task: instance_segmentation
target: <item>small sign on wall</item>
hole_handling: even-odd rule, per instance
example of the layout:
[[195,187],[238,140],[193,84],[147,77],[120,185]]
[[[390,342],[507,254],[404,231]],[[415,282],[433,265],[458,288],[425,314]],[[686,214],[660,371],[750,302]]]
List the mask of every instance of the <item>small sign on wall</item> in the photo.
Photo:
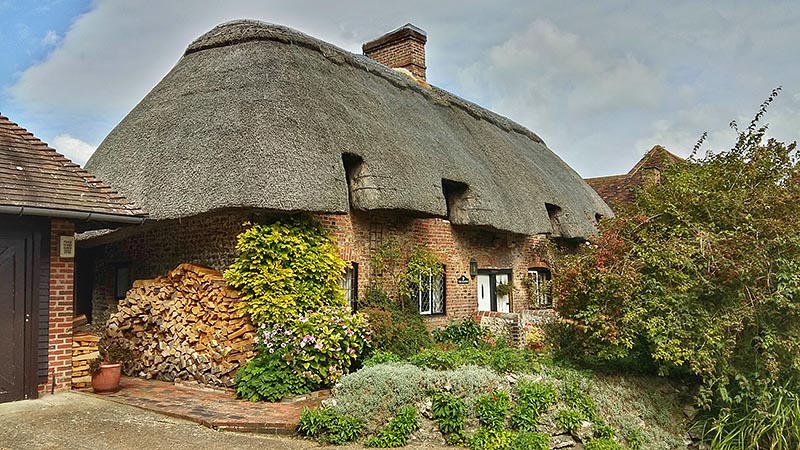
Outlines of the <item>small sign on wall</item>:
[[457,284],[469,284],[469,279],[467,276],[463,275],[461,275],[457,280]]
[[59,257],[64,258],[75,258],[75,236],[61,236],[60,239],[59,253]]

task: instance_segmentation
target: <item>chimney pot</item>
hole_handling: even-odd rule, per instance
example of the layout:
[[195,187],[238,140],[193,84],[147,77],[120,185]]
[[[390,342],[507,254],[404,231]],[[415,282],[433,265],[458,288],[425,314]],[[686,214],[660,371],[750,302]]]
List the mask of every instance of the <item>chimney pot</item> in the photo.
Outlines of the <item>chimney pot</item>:
[[402,68],[407,70],[419,79],[425,80],[426,76],[425,49],[427,38],[425,31],[409,23],[401,27],[363,45],[362,50],[366,56],[391,68]]

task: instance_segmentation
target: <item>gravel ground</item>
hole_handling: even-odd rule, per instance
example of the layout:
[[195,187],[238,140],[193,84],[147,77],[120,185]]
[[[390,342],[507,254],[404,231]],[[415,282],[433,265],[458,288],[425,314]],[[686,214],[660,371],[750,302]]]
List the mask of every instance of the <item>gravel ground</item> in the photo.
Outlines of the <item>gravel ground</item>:
[[[72,450],[97,449],[162,449],[166,450],[225,449],[272,449],[281,450],[331,448],[336,447],[323,447],[314,442],[298,438],[246,433],[218,432],[195,423],[162,415],[83,394],[68,392],[40,399],[0,404],[0,450],[35,449],[68,449]],[[364,447],[355,445],[340,448],[359,449]]]

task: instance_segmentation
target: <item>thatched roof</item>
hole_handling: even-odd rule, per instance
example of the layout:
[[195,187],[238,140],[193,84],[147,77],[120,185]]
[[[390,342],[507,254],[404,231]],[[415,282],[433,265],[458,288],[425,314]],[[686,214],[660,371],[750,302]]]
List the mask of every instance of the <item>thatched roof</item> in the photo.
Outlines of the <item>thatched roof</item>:
[[[594,232],[593,218],[612,213],[595,192],[533,133],[510,120],[370,60],[285,27],[249,20],[221,24],[192,43],[178,63],[105,139],[86,166],[143,207],[156,220],[190,216],[217,209],[234,207],[272,210],[345,213],[351,207],[363,210],[403,210],[423,216],[448,216],[442,179],[465,184],[468,189],[454,201],[450,219],[457,224],[484,226],[524,234],[550,233],[553,229],[545,203],[560,207],[560,234],[565,237],[584,237]],[[364,163],[353,171],[351,202],[342,154],[358,155]]]

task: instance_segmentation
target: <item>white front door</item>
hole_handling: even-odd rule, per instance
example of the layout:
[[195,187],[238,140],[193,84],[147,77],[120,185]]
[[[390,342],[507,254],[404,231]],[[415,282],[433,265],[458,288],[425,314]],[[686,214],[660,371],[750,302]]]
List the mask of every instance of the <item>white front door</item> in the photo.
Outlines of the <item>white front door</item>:
[[478,311],[491,311],[491,276],[488,274],[478,274]]
[[[509,305],[509,297],[511,297],[507,294],[503,296],[497,296],[497,312],[510,312]],[[509,280],[508,274],[497,274],[495,277],[496,281],[496,285],[508,284]]]

